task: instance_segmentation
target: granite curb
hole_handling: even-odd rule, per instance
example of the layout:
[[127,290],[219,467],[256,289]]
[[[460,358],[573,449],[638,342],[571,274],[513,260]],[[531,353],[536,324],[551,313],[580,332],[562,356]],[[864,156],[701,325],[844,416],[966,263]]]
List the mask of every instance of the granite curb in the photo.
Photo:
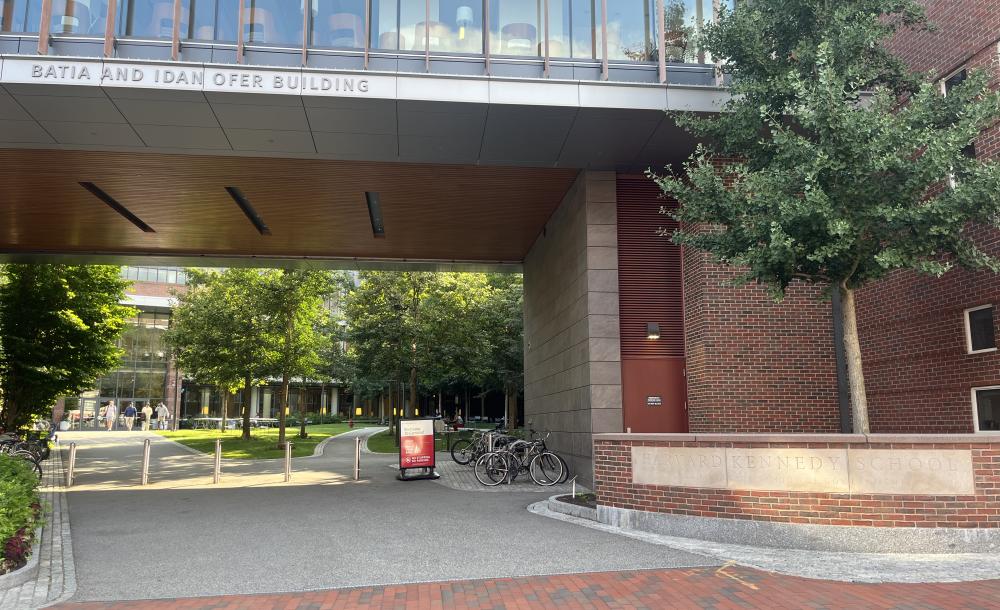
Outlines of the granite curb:
[[602,531],[717,560],[771,572],[813,579],[865,583],[925,583],[966,582],[996,579],[1000,571],[1000,553],[927,554],[857,553],[747,546],[672,536],[622,528],[554,511],[547,500],[529,505],[527,509],[531,513],[592,529]]

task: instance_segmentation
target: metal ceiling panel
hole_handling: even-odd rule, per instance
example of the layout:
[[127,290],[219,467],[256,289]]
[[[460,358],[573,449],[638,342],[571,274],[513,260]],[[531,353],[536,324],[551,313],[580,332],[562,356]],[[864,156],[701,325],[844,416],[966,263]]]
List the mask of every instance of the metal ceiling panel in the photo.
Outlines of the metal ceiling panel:
[[286,152],[317,153],[311,133],[306,131],[259,130],[247,129],[227,129],[226,133],[234,150],[268,152]]
[[46,121],[41,124],[60,144],[111,146],[144,147],[145,143],[139,138],[131,125],[116,123],[93,123],[50,121]]
[[54,143],[53,138],[36,122],[31,120],[27,121],[6,120],[0,119],[0,142],[7,144],[28,143]]
[[[222,127],[226,129],[270,129],[294,131],[309,131],[309,124],[302,106],[275,106],[213,103],[212,107]],[[276,96],[269,96],[261,101],[269,101]]]
[[38,121],[57,121],[85,123],[127,123],[126,119],[111,101],[105,96],[99,97],[68,97],[47,95],[43,96],[17,95],[17,101]]
[[158,125],[196,127],[219,127],[219,123],[211,107],[205,102],[170,101],[156,100],[117,99],[115,104],[123,116],[132,124]]
[[153,125],[133,125],[135,129],[147,146],[155,148],[201,150],[228,150],[232,148],[223,130],[218,127],[196,127]]

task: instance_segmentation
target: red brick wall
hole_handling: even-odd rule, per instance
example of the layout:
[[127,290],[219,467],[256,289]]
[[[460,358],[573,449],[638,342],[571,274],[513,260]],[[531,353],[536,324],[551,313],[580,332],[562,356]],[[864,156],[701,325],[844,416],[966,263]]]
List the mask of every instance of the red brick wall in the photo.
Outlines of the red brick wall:
[[[858,300],[859,325],[873,432],[971,432],[973,427],[971,388],[1000,384],[1000,354],[966,354],[963,310],[988,303],[1000,305],[1000,275],[956,269],[937,279],[899,271],[860,292]],[[963,67],[988,69],[994,86],[1000,86],[1000,61],[997,44],[1000,39],[1000,0],[927,1],[929,20],[937,26],[934,32],[902,32],[890,47],[918,71],[934,70],[943,77]],[[1000,125],[996,125],[976,140],[976,153],[982,158],[1000,158]],[[976,239],[987,251],[1000,256],[1000,232],[980,227],[975,233]]]
[[1000,528],[1000,441],[973,444],[957,443],[932,444],[934,449],[972,449],[977,493],[971,496],[920,496],[771,491],[637,485],[632,483],[631,446],[648,446],[764,448],[770,447],[827,448],[921,449],[930,447],[926,444],[891,443],[769,443],[626,441],[595,439],[595,488],[598,504],[618,508],[683,515],[804,524],[894,527]]
[[836,371],[830,302],[819,300],[819,289],[805,285],[793,285],[782,303],[775,303],[763,288],[753,285],[737,288],[726,283],[737,274],[733,270],[711,263],[703,253],[686,247],[683,256],[689,428],[690,432],[839,432]]

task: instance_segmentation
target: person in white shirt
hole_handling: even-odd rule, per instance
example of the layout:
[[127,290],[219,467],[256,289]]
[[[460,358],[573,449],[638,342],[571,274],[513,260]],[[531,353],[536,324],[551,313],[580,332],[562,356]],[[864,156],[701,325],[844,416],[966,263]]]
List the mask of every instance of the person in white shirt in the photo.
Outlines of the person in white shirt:
[[164,430],[168,429],[169,411],[165,405],[161,401],[158,405],[156,409],[156,413],[158,425],[158,429]]
[[113,430],[114,425],[117,414],[114,401],[109,401],[105,409],[105,413],[106,427],[109,432]]
[[153,412],[153,410],[147,402],[141,411],[142,415],[142,431],[147,431],[150,429],[150,425]]

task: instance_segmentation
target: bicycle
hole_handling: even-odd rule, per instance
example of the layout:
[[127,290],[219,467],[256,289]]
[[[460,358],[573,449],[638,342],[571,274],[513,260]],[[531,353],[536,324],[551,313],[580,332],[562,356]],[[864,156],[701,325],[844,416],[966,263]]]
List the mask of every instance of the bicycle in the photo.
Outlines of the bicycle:
[[535,484],[542,486],[552,486],[564,480],[565,469],[561,458],[545,448],[543,437],[533,441],[515,440],[500,449],[485,453],[477,459],[474,470],[477,479],[482,485],[495,486],[503,482],[513,482],[519,474],[527,473]]

